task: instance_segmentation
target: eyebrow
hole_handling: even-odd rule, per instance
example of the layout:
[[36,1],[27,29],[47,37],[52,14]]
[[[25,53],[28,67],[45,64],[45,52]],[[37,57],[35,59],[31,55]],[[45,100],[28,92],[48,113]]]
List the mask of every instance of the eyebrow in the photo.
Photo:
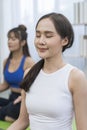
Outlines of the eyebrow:
[[[48,33],[53,34],[55,32],[49,31],[45,31],[43,32],[47,34]],[[40,31],[38,30],[36,30],[36,33],[40,33]]]

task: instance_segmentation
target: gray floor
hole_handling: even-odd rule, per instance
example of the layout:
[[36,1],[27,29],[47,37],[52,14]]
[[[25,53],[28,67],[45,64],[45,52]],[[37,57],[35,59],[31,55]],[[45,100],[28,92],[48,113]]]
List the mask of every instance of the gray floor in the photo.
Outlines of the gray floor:
[[0,95],[0,97],[7,98],[9,97],[10,91],[11,90],[6,90],[5,92],[1,92]]

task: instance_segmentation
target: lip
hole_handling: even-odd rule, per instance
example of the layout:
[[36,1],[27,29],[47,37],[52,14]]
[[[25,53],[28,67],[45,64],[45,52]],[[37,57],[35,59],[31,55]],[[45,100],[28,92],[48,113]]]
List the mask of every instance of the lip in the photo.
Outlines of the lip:
[[11,48],[13,46],[10,45],[7,47]]
[[38,49],[40,52],[44,52],[48,50],[48,48],[38,48]]

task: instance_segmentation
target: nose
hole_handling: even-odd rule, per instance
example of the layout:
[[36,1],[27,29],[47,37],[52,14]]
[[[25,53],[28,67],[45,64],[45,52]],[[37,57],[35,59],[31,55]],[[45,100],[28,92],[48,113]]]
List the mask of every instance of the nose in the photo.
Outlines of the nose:
[[39,39],[39,44],[45,45],[46,44],[45,39],[44,35],[43,37],[42,35]]
[[11,45],[13,43],[12,40],[13,39],[8,39],[8,45]]
[[11,43],[12,40],[10,39],[8,39],[8,43]]

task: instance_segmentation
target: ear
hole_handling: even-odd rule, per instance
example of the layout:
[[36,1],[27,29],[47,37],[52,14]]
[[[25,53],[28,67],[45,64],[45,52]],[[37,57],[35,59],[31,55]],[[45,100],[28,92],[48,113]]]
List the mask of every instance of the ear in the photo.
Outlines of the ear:
[[26,43],[26,41],[24,40],[22,41],[21,42],[21,46],[23,47]]
[[64,46],[68,44],[68,38],[66,36],[62,41],[62,46]]

